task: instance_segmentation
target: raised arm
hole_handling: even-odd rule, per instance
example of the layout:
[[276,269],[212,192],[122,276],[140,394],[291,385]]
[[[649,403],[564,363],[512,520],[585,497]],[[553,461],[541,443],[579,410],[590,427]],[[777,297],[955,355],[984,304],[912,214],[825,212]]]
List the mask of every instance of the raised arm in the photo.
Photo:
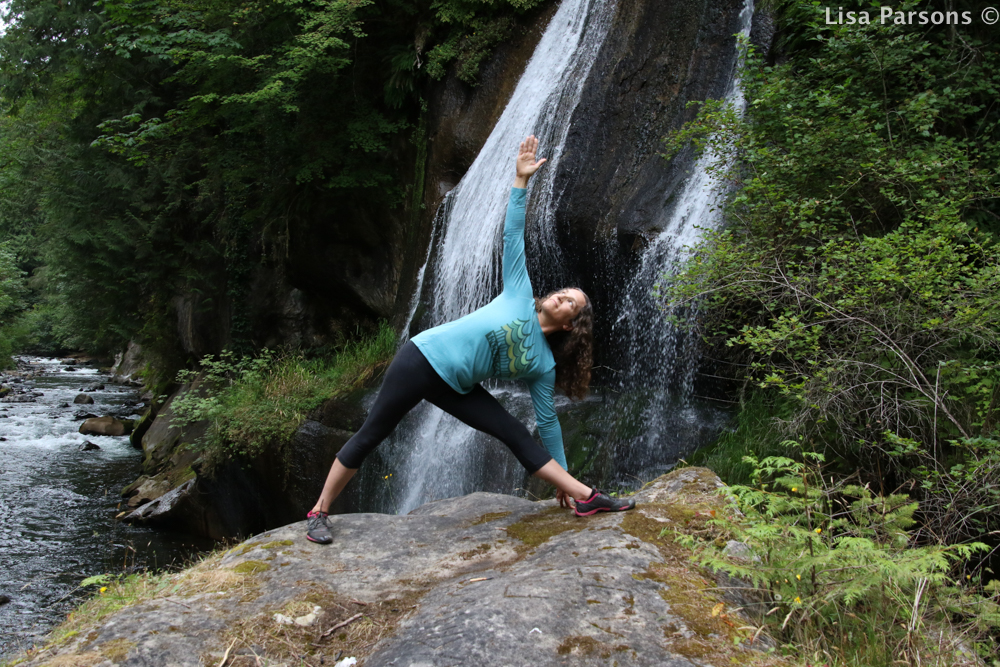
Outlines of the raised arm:
[[535,160],[538,140],[532,135],[520,143],[516,164],[516,175],[509,201],[504,226],[504,246],[502,271],[504,292],[526,298],[532,298],[533,294],[526,266],[524,235],[526,199],[526,189],[528,180],[546,160]]

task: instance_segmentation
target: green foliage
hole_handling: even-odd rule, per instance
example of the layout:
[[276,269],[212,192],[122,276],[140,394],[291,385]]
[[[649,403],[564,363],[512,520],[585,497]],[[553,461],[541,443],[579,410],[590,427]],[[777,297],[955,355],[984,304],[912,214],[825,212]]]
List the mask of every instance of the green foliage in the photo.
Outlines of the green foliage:
[[250,285],[260,267],[283,270],[293,232],[316,224],[339,224],[330,211],[349,217],[358,206],[381,211],[406,204],[406,185],[412,174],[404,132],[418,121],[425,87],[454,63],[463,79],[474,82],[480,63],[541,0],[389,0],[169,1],[139,0],[15,0],[5,5],[5,32],[0,38],[0,154],[0,241],[11,242],[32,282],[31,302],[42,307],[45,333],[58,344],[103,353],[118,352],[132,339],[165,356],[161,366],[177,368],[177,342],[164,339],[175,324],[159,329],[165,309],[177,297],[194,295],[205,308],[233,314],[227,328],[233,347],[248,352],[261,345],[247,316]]
[[95,585],[103,585],[109,583],[112,579],[111,575],[104,574],[87,577],[79,583],[79,588],[83,588]]
[[199,371],[182,371],[177,378],[178,383],[191,383],[192,390],[173,400],[172,408],[180,425],[205,420],[211,425],[203,443],[210,467],[234,458],[254,458],[270,447],[279,451],[288,443],[309,412],[317,407],[325,400],[359,387],[381,371],[395,353],[396,333],[384,322],[374,335],[356,342],[346,344],[331,357],[307,359],[301,354],[275,353],[266,349],[254,356],[241,357],[227,351],[216,357],[210,355],[201,360]]
[[955,539],[973,540],[992,533],[996,526],[996,518],[1000,510],[1000,441],[992,438],[978,438],[950,441],[941,447],[942,453],[928,451],[920,442],[886,433],[890,457],[906,468],[916,484],[922,499],[922,519],[921,532],[926,534],[930,541],[942,542]]
[[11,315],[23,307],[21,300],[24,289],[22,272],[17,265],[16,258],[10,249],[8,243],[0,243],[0,369],[8,367],[12,363],[11,355],[14,351],[14,342],[10,325]]
[[[660,290],[674,305],[700,300],[700,327],[709,344],[748,366],[747,380],[759,389],[776,394],[790,411],[774,422],[780,432],[863,468],[868,482],[920,477],[911,457],[894,456],[898,438],[917,444],[927,470],[944,471],[971,460],[966,443],[996,435],[1000,313],[995,296],[1000,285],[1000,112],[994,103],[1000,88],[1000,52],[973,29],[933,30],[876,22],[870,25],[806,25],[802,34],[809,35],[781,66],[769,67],[751,50],[742,78],[749,104],[744,117],[720,103],[705,104],[696,121],[668,140],[671,154],[692,142],[716,151],[715,176],[736,186],[727,207],[728,227],[707,236],[682,274],[666,279]],[[958,522],[922,533],[947,544],[970,539],[964,523]],[[945,488],[932,481],[917,488],[925,507],[936,505],[929,497]],[[1000,528],[992,513],[981,527],[986,533]],[[810,3],[790,3],[803,12],[816,11]],[[981,502],[970,497],[968,508]]]
[[[983,544],[916,546],[909,531],[914,526],[918,504],[905,494],[876,494],[867,486],[841,482],[831,484],[823,473],[823,456],[789,441],[790,457],[746,458],[752,469],[752,485],[725,488],[732,509],[709,522],[749,550],[744,555],[719,546],[722,541],[704,543],[691,536],[679,538],[697,551],[696,559],[703,565],[746,580],[754,586],[762,607],[757,612],[768,631],[783,642],[794,644],[796,652],[833,656],[833,664],[860,665],[922,664],[941,664],[941,660],[961,662],[960,653],[976,645],[983,657],[996,657],[988,632],[1000,629],[1000,597],[967,581],[959,587],[952,577],[973,554],[989,549]],[[949,638],[943,641],[940,630],[948,629]]]
[[[542,4],[544,0],[447,0],[435,0],[431,6],[435,13],[436,20],[452,28],[448,37],[427,52],[427,73],[431,78],[440,79],[445,75],[449,64],[455,62],[458,78],[474,85],[481,64],[491,53],[493,49],[509,37],[517,24],[515,15],[524,13]],[[512,15],[508,7],[517,13]]]

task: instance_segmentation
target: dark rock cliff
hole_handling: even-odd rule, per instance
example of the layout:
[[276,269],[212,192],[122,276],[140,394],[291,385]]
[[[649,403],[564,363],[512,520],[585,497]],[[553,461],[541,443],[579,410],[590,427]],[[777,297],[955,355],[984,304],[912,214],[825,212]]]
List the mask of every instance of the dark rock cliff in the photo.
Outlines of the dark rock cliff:
[[[688,107],[688,102],[723,98],[734,71],[742,0],[700,1],[625,1],[619,3],[613,22],[572,119],[570,134],[554,180],[556,231],[567,263],[558,274],[547,271],[535,253],[533,271],[542,278],[542,292],[566,284],[578,284],[594,298],[596,312],[616,312],[623,288],[622,277],[640,258],[641,252],[669,219],[673,204],[692,165],[692,155],[684,151],[669,162],[661,156],[662,137],[694,117],[698,109]],[[601,329],[607,322],[597,319],[597,358],[606,357],[600,341],[614,340]]]

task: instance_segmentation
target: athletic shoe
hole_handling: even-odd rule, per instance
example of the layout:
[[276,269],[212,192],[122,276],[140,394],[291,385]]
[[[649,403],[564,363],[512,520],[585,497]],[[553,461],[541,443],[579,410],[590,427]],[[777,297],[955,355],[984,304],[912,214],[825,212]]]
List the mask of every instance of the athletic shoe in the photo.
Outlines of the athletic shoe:
[[308,520],[307,527],[307,539],[313,542],[321,544],[328,544],[332,542],[332,538],[326,512],[312,511],[307,516]]
[[601,491],[593,488],[591,497],[585,501],[576,501],[575,506],[575,514],[578,516],[587,516],[604,511],[623,511],[631,509],[635,507],[635,503],[634,499],[613,498]]

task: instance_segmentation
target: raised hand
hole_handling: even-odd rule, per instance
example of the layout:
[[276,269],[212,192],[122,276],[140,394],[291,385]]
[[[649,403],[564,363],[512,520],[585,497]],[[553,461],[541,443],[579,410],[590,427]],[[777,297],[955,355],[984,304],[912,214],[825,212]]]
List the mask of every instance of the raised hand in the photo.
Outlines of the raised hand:
[[534,135],[529,135],[525,140],[520,143],[516,164],[516,175],[514,187],[525,188],[529,179],[546,161],[545,157],[536,161],[536,153],[539,143],[537,139]]

